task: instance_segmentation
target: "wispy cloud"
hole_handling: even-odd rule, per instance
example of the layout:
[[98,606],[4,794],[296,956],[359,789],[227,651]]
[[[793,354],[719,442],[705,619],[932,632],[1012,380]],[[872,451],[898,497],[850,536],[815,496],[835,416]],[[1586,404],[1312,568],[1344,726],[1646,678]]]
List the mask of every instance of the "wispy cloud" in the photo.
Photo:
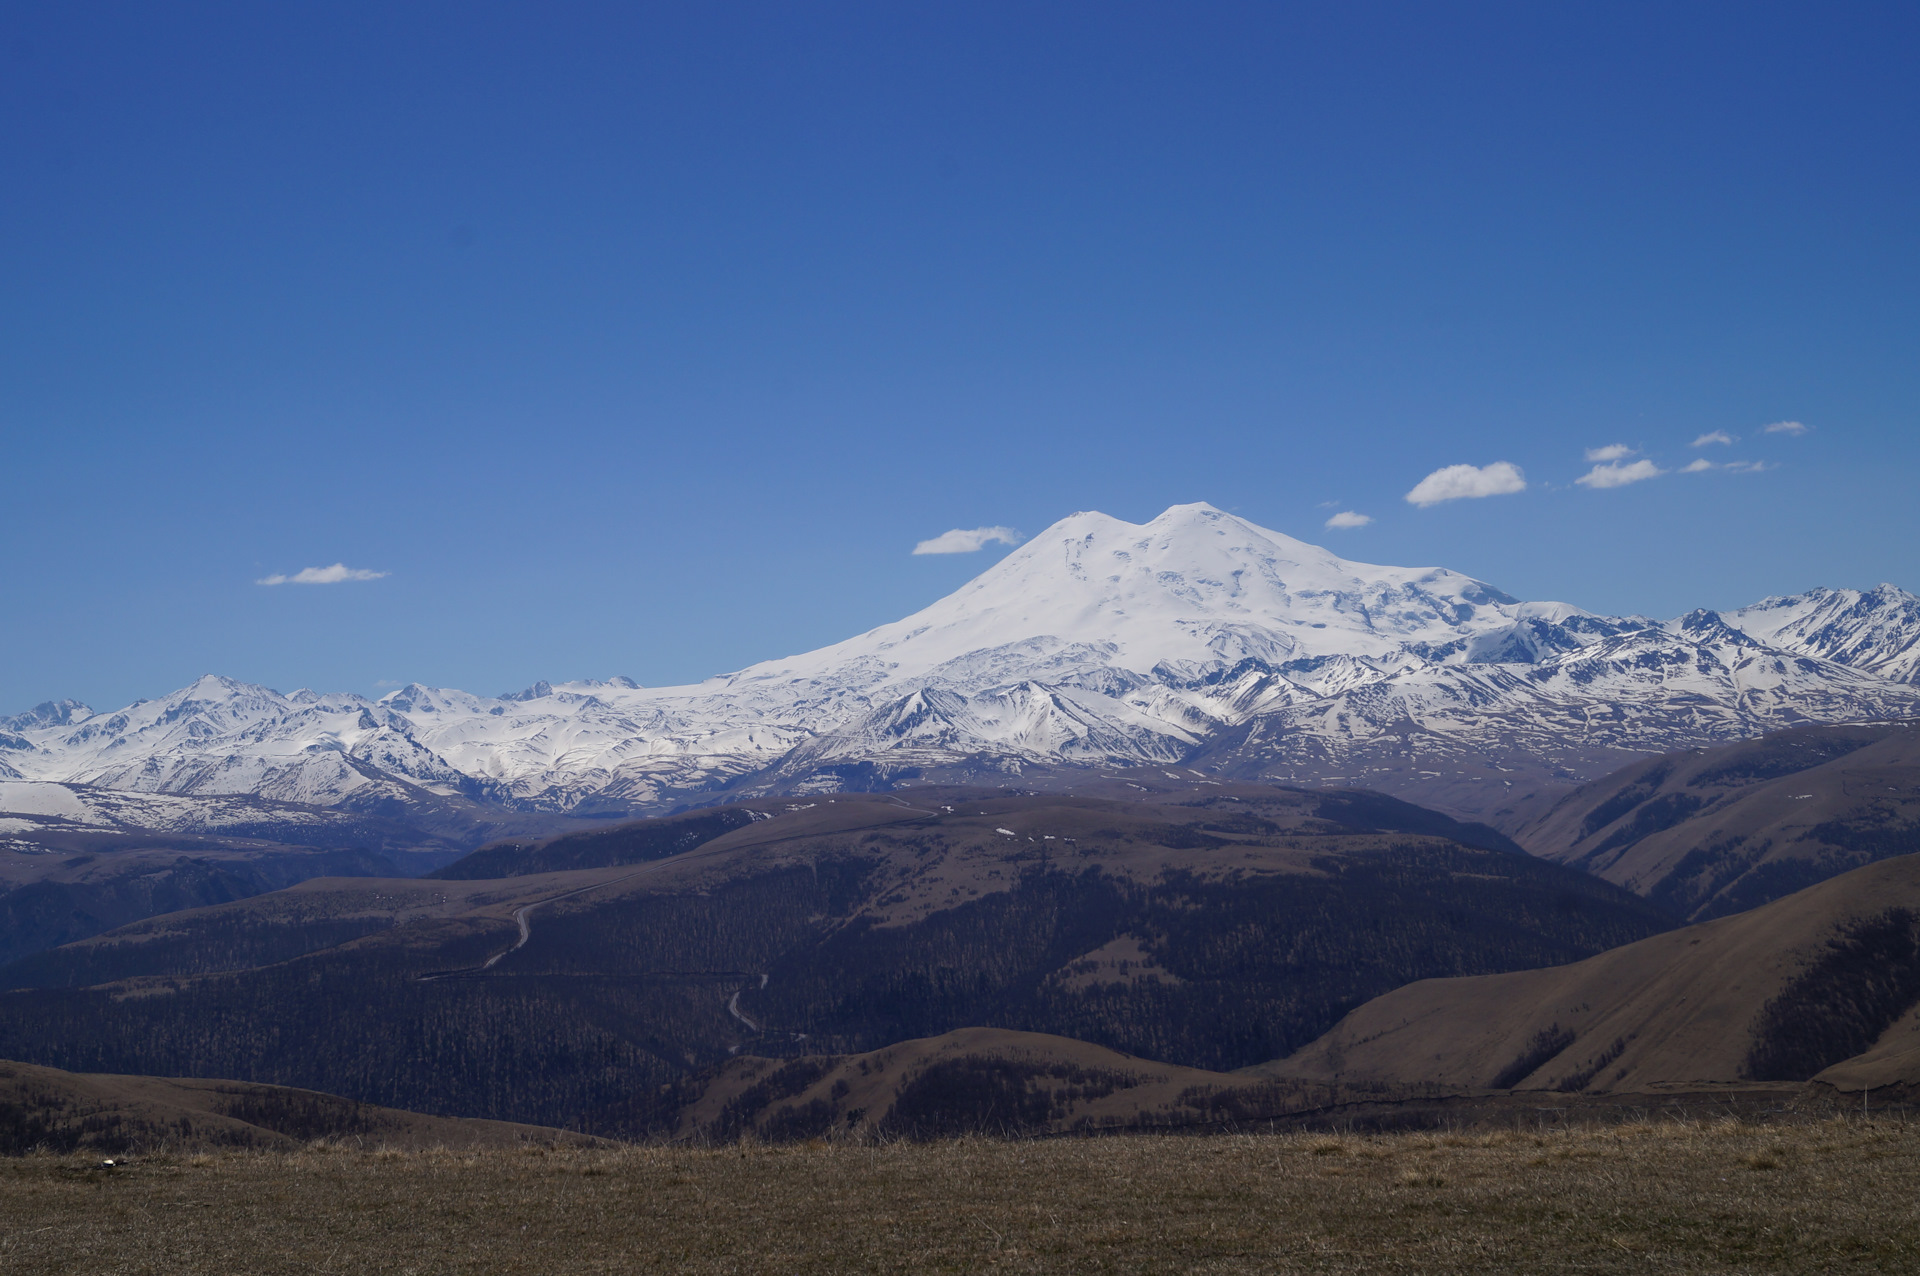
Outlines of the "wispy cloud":
[[1721,445],[1730,446],[1736,441],[1735,437],[1723,430],[1717,430],[1699,435],[1690,445],[1695,448],[1699,448],[1714,445]]
[[1798,437],[1809,432],[1810,427],[1798,421],[1779,421],[1764,427],[1763,433],[1770,434],[1781,434]]
[[1680,473],[1696,473],[1717,470],[1733,473],[1762,473],[1779,467],[1777,462],[1741,460],[1735,460],[1717,464],[1704,458],[1697,458],[1679,470]]
[[937,537],[919,542],[911,552],[915,555],[952,554],[977,552],[990,543],[998,542],[1011,546],[1020,544],[1022,537],[1015,529],[1001,526],[967,529],[952,529]]
[[1356,528],[1366,526],[1375,520],[1370,516],[1349,510],[1337,513],[1327,519],[1324,525],[1327,528]]
[[342,562],[324,567],[309,567],[292,574],[273,574],[255,581],[258,585],[273,586],[288,584],[317,585],[380,579],[390,574],[383,571],[348,568]]
[[1597,448],[1590,448],[1585,451],[1585,459],[1590,463],[1619,461],[1634,454],[1636,450],[1623,444],[1613,444]]
[[1597,465],[1586,474],[1576,479],[1576,483],[1594,489],[1605,489],[1618,487],[1659,477],[1665,473],[1651,461],[1643,459],[1627,465],[1615,464]]
[[1499,461],[1480,468],[1466,463],[1435,470],[1404,496],[1409,503],[1424,507],[1451,500],[1479,498],[1524,491],[1527,485],[1521,470],[1509,462]]

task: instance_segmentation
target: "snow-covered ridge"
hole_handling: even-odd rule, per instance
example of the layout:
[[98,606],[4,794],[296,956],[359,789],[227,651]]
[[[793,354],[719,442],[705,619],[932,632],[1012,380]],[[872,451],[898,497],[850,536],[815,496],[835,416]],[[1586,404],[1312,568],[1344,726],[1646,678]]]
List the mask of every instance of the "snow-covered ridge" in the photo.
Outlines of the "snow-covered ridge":
[[1574,749],[1666,749],[1744,736],[1791,723],[1920,714],[1920,600],[1886,585],[1872,592],[1820,591],[1723,615],[1700,611],[1672,622],[1598,616],[1566,604],[1523,602],[1452,570],[1364,565],[1201,504],[1175,507],[1143,526],[1088,512],[1059,521],[956,592],[911,616],[833,645],[685,687],[643,688],[626,679],[548,684],[498,698],[411,684],[378,700],[300,690],[287,695],[211,676],[164,697],[103,715],[68,701],[0,721],[0,775],[158,793],[247,794],[324,806],[422,790],[551,810],[660,808],[720,788],[831,787],[849,766],[901,770],[1159,763],[1228,753],[1269,773],[1389,747],[1446,758],[1522,745],[1550,758]]
[[1872,590],[1820,589],[1789,597],[1773,597],[1726,615],[1727,622],[1765,644],[1802,654],[1819,656],[1905,683],[1920,683],[1920,598],[1885,582]]

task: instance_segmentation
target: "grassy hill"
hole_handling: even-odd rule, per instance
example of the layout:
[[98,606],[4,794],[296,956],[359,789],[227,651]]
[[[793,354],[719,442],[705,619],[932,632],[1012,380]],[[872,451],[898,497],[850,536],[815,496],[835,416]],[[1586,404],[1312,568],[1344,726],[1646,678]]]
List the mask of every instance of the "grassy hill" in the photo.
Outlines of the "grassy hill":
[[1644,895],[1692,921],[1722,916],[1768,902],[1867,863],[1920,850],[1920,725],[1896,723],[1802,728],[1732,745],[1673,754],[1635,764],[1565,795],[1544,810],[1517,807],[1506,812],[1501,825],[1532,853],[1585,870]]
[[538,1145],[580,1145],[587,1141],[562,1131],[497,1122],[463,1120],[392,1110],[312,1091],[221,1080],[85,1074],[0,1060],[0,1155],[40,1152],[147,1153],[211,1148],[294,1149],[314,1140],[348,1140],[365,1147],[478,1149]]
[[1319,1041],[1271,1068],[1277,1074],[1324,1081],[1391,1086],[1421,1081],[1453,1086],[1601,1092],[1750,1082],[1815,1080],[1845,1086],[1920,1085],[1920,856],[1904,856],[1863,867],[1751,911],[1662,934],[1575,963],[1545,969],[1411,983],[1361,1006]]
[[492,853],[493,872],[550,868],[583,847],[598,865],[480,879],[315,881],[255,899],[156,918],[0,969],[0,1054],[77,1070],[226,1076],[319,1089],[397,1107],[626,1133],[674,1124],[690,1077],[733,1056],[856,1055],[973,1026],[1049,1034],[1183,1067],[1223,1071],[1273,1059],[1312,1041],[1359,1003],[1411,980],[1569,962],[1667,929],[1672,922],[1649,903],[1587,875],[1523,855],[1491,831],[1374,795],[1246,787],[1134,800],[950,790],[763,803],[730,830],[684,850],[631,863],[620,845],[653,847],[649,825]]

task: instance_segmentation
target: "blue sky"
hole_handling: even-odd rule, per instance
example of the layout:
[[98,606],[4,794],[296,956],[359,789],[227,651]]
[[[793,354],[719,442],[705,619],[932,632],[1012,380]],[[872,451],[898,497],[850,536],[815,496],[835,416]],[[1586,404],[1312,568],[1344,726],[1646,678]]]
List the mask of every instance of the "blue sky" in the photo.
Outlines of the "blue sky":
[[[1920,9],[1898,4],[968,4],[10,5],[0,19],[0,453],[6,481],[0,712],[66,694],[108,707],[214,671],[278,686],[367,691],[410,679],[494,693],[544,676],[683,681],[841,638],[931,602],[1006,551],[914,556],[913,546],[957,527],[1036,530],[1078,508],[1144,521],[1169,504],[1202,499],[1364,561],[1454,566],[1519,595],[1659,615],[1827,584],[1920,586],[1920,235]],[[1436,469],[1499,462],[1523,471],[1526,491],[1417,506],[1404,497]],[[336,564],[380,578],[266,587],[255,581]],[[1646,460],[1663,475],[1601,489],[1575,479]]]

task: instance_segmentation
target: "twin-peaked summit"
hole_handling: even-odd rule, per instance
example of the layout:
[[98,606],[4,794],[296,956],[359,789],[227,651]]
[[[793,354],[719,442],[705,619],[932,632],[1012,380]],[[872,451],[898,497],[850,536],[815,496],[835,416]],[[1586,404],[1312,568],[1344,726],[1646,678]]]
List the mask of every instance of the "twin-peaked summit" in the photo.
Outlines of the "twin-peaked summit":
[[829,677],[904,682],[981,669],[983,653],[1004,652],[1011,661],[1033,658],[1010,649],[1021,646],[1069,663],[1086,659],[1144,675],[1161,668],[1195,671],[1248,658],[1272,662],[1339,655],[1387,658],[1410,641],[1443,644],[1507,625],[1523,614],[1566,614],[1571,608],[1532,609],[1481,582],[1448,570],[1384,567],[1346,561],[1325,550],[1200,503],[1176,506],[1142,526],[1095,512],[1076,513],[1049,527],[959,590],[909,617],[826,648],[744,670],[732,682]]
[[245,793],[327,805],[440,794],[545,810],[658,810],[720,792],[798,791],[941,778],[1064,775],[1082,767],[1179,766],[1189,775],[1342,780],[1426,793],[1460,809],[1485,809],[1511,774],[1544,766],[1584,779],[1632,755],[1735,739],[1789,724],[1920,715],[1920,600],[1888,586],[1865,594],[1824,590],[1727,614],[1695,613],[1671,623],[1596,616],[1565,604],[1519,602],[1487,584],[1445,569],[1362,565],[1203,504],[1175,506],[1145,525],[1082,512],[1049,527],[965,586],[914,615],[830,646],[683,687],[642,688],[626,680],[545,684],[502,698],[412,685],[383,698],[278,692],[216,678],[106,716],[63,702],[0,723],[0,776],[160,792]]

